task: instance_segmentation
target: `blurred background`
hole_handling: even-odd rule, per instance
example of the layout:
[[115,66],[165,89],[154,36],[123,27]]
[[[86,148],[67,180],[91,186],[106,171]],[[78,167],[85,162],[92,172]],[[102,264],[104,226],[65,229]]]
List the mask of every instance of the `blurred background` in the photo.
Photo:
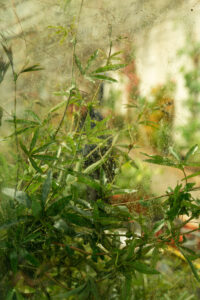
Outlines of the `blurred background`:
[[[192,0],[184,1],[160,0],[137,0],[133,1],[129,0],[123,2],[118,0],[102,1],[94,1],[90,0],[84,4],[80,20],[78,34],[78,48],[81,58],[99,48],[105,51],[109,46],[109,31],[112,26],[112,38],[114,47],[123,51],[130,56],[129,60],[134,60],[136,74],[138,78],[138,87],[140,94],[152,100],[152,90],[161,85],[165,85],[167,81],[172,80],[176,86],[173,97],[175,101],[175,116],[174,121],[175,125],[182,125],[188,116],[187,110],[183,108],[183,103],[188,94],[188,90],[185,86],[183,68],[194,68],[194,63],[191,51],[199,41],[199,22],[200,5],[198,1]],[[0,9],[0,26],[1,32],[11,44],[15,55],[15,61],[19,70],[27,60],[31,63],[39,63],[46,71],[26,76],[31,84],[27,84],[25,75],[20,83],[19,101],[39,100],[43,103],[54,100],[53,92],[63,84],[70,80],[71,52],[71,48],[69,43],[70,35],[76,25],[76,19],[79,11],[80,1],[58,0],[43,0],[11,1],[1,0]],[[1,86],[1,103],[6,109],[11,109],[10,99],[12,91],[9,73]],[[120,86],[122,97],[127,98],[126,92],[127,78],[125,78]],[[182,56],[178,55],[180,49],[185,50]],[[121,113],[126,113],[123,105],[121,105]],[[121,99],[125,105],[128,99]]]

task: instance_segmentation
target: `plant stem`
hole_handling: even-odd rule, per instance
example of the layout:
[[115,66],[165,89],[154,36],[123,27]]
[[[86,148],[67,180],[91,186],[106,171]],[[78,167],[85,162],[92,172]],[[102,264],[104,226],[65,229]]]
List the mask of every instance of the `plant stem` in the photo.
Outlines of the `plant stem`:
[[184,176],[186,184],[187,186],[188,180],[187,182],[187,178],[184,167],[182,169]]
[[77,41],[77,37],[78,31],[80,20],[81,13],[84,1],[85,0],[81,0],[80,8],[79,10],[77,23],[77,27],[74,37],[73,45],[72,58],[72,62],[71,77],[71,84],[75,82],[73,82],[74,80],[74,70],[75,54]]
[[68,107],[72,96],[72,92],[71,90],[68,98],[66,102],[66,104],[62,118],[53,136],[53,138],[54,140],[57,135],[60,129],[61,128],[65,118]]
[[[146,198],[145,201],[151,201],[162,198],[167,197],[175,194],[173,193],[175,192],[169,192],[171,193],[162,194],[162,195],[149,198]],[[129,204],[141,201],[141,199],[133,199],[135,200],[124,202],[110,204],[113,206],[116,206]],[[200,186],[192,188],[188,191],[190,192],[200,190]],[[185,189],[180,190],[182,191]]]
[[11,64],[12,68],[12,71],[14,79],[14,117],[13,115],[14,123],[15,141],[17,153],[17,163],[16,180],[15,189],[14,198],[16,197],[17,187],[18,187],[19,175],[20,168],[19,163],[20,159],[19,146],[19,142],[17,132],[17,123],[16,119],[17,111],[17,98],[16,93],[17,95],[17,78],[15,78],[16,74],[15,74],[13,66]]

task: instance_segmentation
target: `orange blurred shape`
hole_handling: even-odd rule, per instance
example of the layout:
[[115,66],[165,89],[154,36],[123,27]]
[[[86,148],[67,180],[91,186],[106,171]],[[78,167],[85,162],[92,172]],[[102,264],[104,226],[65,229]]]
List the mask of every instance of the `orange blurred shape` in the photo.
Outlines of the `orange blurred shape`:
[[127,194],[113,195],[110,199],[112,204],[119,204],[119,205],[123,203],[123,205],[126,205],[130,211],[131,212],[135,212],[139,214],[147,214],[147,208],[146,208],[139,203],[139,200],[142,198],[140,197],[134,193],[135,194]]

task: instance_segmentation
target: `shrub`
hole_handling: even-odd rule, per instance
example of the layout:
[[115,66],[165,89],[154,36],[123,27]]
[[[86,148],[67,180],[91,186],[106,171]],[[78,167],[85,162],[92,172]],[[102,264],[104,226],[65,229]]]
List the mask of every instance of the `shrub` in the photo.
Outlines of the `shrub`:
[[[16,98],[17,80],[23,73],[37,71],[41,69],[38,65],[27,67],[16,73],[11,49],[4,42],[3,47],[12,70],[15,90],[13,115],[8,121],[15,130],[9,137],[11,146],[15,154],[15,162],[8,166],[3,158],[0,166],[3,174],[1,178],[0,227],[0,251],[1,259],[0,290],[2,299],[89,299],[138,299],[145,298],[148,291],[144,289],[144,281],[152,275],[158,279],[162,270],[157,264],[168,244],[173,242],[188,263],[195,277],[199,282],[199,275],[192,261],[197,258],[196,253],[183,245],[187,237],[180,232],[182,227],[190,220],[199,216],[199,200],[192,199],[191,192],[194,188],[184,176],[185,184],[176,186],[174,190],[167,191],[165,195],[148,199],[136,199],[147,212],[143,214],[128,210],[125,203],[112,203],[111,199],[115,195],[136,193],[135,189],[120,187],[115,177],[120,175],[121,165],[134,163],[129,156],[129,146],[125,145],[128,151],[122,151],[120,147],[120,134],[130,130],[124,126],[120,133],[114,127],[111,131],[107,126],[107,119],[95,119],[88,112],[96,108],[99,85],[102,80],[113,81],[108,72],[122,68],[124,64],[113,64],[111,53],[96,69],[92,65],[98,56],[97,49],[90,57],[84,67],[76,54],[76,39],[74,39],[74,61],[80,76],[89,80],[93,85],[92,95],[85,96],[74,82],[66,91],[60,91],[60,95],[64,96],[64,101],[55,106],[42,118],[33,110],[26,111],[26,117],[19,118],[16,114]],[[167,157],[146,155],[148,162],[180,168],[185,176],[184,168],[197,149],[197,145],[189,150],[183,161],[172,147],[170,150],[171,156]],[[53,127],[51,122],[53,114],[64,108],[56,128]],[[176,219],[183,214],[190,215],[189,220],[179,224]],[[115,169],[113,176],[109,177],[106,168],[111,162]],[[154,207],[161,207],[158,218],[151,217]],[[15,181],[7,182],[8,167],[12,176],[15,174]],[[88,189],[95,191],[95,198],[89,199]],[[75,107],[74,113],[66,115],[71,104]],[[7,63],[2,66],[6,72]],[[83,112],[86,114],[82,122]],[[95,150],[99,154],[94,157]]]

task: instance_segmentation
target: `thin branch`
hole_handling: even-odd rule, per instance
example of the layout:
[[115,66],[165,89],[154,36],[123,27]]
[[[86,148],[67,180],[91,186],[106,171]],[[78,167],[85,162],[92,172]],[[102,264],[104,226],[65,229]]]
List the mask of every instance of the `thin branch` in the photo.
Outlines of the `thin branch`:
[[[73,250],[87,255],[88,256],[94,255],[92,254],[94,253],[87,252],[84,250],[73,246],[69,246],[69,248]],[[62,243],[54,242],[51,244],[57,245],[61,247],[66,247],[66,245]],[[101,253],[95,253],[95,255],[100,256],[104,255],[111,256],[107,253],[103,252]]]
[[45,272],[44,275],[49,279],[63,288],[68,290],[72,290],[70,289],[62,283],[48,274],[49,273]]
[[95,152],[99,149],[101,149],[101,147],[109,141],[112,137],[110,136],[108,137],[100,143],[98,144],[97,145],[94,149],[89,152],[85,158],[87,159]]
[[73,83],[74,72],[75,58],[75,54],[77,41],[77,37],[79,26],[81,14],[82,9],[84,1],[85,0],[81,0],[81,3],[78,15],[77,26],[77,27],[74,37],[73,45],[72,58],[72,62],[71,77],[71,83]]
[[[17,82],[14,78],[14,124],[15,140],[17,152],[17,163],[16,180],[15,189],[15,193],[14,197],[16,196],[17,188],[19,180],[19,174],[20,168],[19,163],[20,159],[19,146],[19,142],[17,132],[17,124],[16,120],[17,106],[17,99],[16,95],[17,91]],[[14,70],[12,67],[13,71],[13,76],[15,76]]]
[[111,40],[112,34],[112,26],[113,25],[109,24],[109,38],[110,42],[109,47],[109,52],[106,65],[109,65],[110,59],[112,48],[112,38]]
[[[73,84],[74,68],[74,62],[76,46],[76,41],[78,30],[80,19],[82,9],[84,1],[85,0],[81,0],[81,3],[78,16],[77,25],[77,29],[75,33],[73,48],[72,57],[72,62],[71,79],[71,84]],[[71,90],[70,93],[66,103],[65,109],[61,120],[54,134],[53,135],[53,139],[55,139],[64,121],[66,114],[71,98],[73,94],[73,93]],[[25,190],[27,190],[29,186],[30,186],[34,179],[35,178],[32,178],[27,186]],[[41,165],[42,161],[40,164]]]
[[61,128],[65,118],[67,111],[72,95],[72,91],[71,90],[68,98],[68,100],[67,98],[65,109],[61,120],[53,136],[53,138],[54,140],[57,135],[60,129]]
[[13,113],[14,131],[15,141],[17,153],[17,162],[16,181],[14,197],[14,199],[16,195],[19,178],[19,165],[20,157],[19,148],[19,144],[17,132],[17,122],[16,118],[17,112],[17,83],[18,75],[15,71],[15,69],[13,61],[13,57],[12,48],[7,46],[7,40],[1,33],[1,36],[3,40],[3,42],[1,43],[7,57],[10,63],[14,84],[14,97],[13,102],[14,100],[13,107],[14,111]]
[[188,182],[187,180],[187,178],[184,167],[182,170],[184,175],[186,186]]
[[190,218],[183,222],[178,226],[175,227],[175,230],[179,230],[180,229],[188,223],[195,217],[191,216]]
[[194,229],[180,234],[184,236],[185,235],[192,234],[190,233],[196,232],[200,230],[199,228]]
[[[27,61],[27,44],[24,31],[22,27],[22,25],[19,17],[17,13],[16,8],[15,0],[11,0],[14,14],[20,27],[22,36],[24,41],[25,47],[25,55]],[[25,63],[26,65],[26,60]]]
[[[166,193],[159,196],[157,196],[149,198],[144,199],[146,201],[151,201],[166,197],[173,195],[174,195],[174,192],[169,192],[171,193]],[[133,199],[135,200],[124,202],[110,204],[113,206],[116,206],[129,204],[141,201],[142,200],[144,200],[142,199]],[[196,191],[200,190],[200,185],[199,187],[195,187],[190,189],[189,191],[191,192],[192,191]],[[184,191],[184,187],[181,191],[180,189],[180,192]]]

